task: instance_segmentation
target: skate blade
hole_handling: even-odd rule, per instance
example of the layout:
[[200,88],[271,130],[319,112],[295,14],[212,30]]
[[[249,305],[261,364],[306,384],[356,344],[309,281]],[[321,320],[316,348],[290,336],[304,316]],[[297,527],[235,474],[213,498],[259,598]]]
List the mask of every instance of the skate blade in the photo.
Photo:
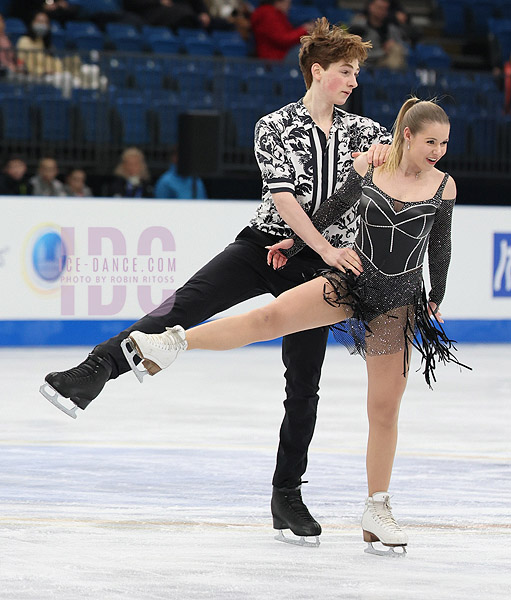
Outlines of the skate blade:
[[[133,360],[136,355],[139,359],[141,357],[137,351],[136,346],[132,340],[129,337],[121,341],[121,347],[125,357],[131,369],[134,373],[140,383],[143,383],[143,379],[145,375],[150,375],[149,371],[144,368],[140,368]],[[143,364],[143,362],[139,364]]]
[[39,389],[40,393],[51,403],[56,407],[69,416],[74,419],[78,418],[77,417],[76,412],[79,408],[71,401],[73,407],[67,407],[59,401],[60,394],[49,384],[46,381]]
[[274,538],[275,540],[292,545],[296,545],[304,547],[319,547],[320,543],[319,536],[315,536],[315,542],[308,541],[305,536],[298,537],[294,538],[290,538],[285,536],[282,530],[279,530],[279,532]]
[[[367,546],[364,550],[365,553],[371,554],[379,556],[400,557],[406,556],[407,552],[405,546],[388,547],[385,551],[374,547],[372,542],[367,542]],[[396,548],[400,548],[400,550],[396,550]]]

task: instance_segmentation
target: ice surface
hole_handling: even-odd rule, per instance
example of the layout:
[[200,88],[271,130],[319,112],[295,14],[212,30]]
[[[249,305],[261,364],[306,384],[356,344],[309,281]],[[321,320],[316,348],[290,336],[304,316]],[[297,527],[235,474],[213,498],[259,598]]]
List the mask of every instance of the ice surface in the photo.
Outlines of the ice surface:
[[364,362],[336,346],[329,347],[323,374],[319,418],[311,450],[304,497],[311,511],[324,527],[320,548],[302,548],[274,542],[269,507],[278,430],[283,412],[283,377],[278,346],[260,346],[227,353],[185,352],[170,369],[140,384],[131,373],[109,383],[100,398],[73,421],[46,401],[37,391],[47,371],[64,369],[79,363],[89,349],[1,349],[0,357],[2,389],[0,483],[0,598],[4,600],[89,599],[169,600],[336,599],[443,600],[475,598],[498,600],[511,597],[511,441],[511,346],[460,346],[460,359],[474,367],[472,372],[439,367],[435,391],[430,391],[419,374],[412,374],[401,410],[400,437],[391,489],[394,514],[411,537],[407,557],[399,559],[366,555],[359,522],[366,494],[364,463],[366,435]]

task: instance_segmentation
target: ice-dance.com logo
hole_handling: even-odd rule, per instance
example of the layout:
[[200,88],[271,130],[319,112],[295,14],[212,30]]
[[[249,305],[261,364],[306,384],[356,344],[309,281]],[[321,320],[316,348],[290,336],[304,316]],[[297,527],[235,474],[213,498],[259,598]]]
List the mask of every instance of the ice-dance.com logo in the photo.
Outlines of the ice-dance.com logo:
[[494,233],[493,289],[493,297],[511,297],[511,233]]
[[154,311],[165,301],[166,312],[173,296],[176,271],[175,241],[170,229],[160,226],[149,226],[136,234],[124,232],[114,227],[90,226],[61,226],[46,224],[36,227],[27,237],[24,250],[24,263],[25,278],[29,286],[39,293],[60,292],[60,315],[65,316],[112,316],[120,314],[126,306],[136,301],[139,310],[145,313]]
[[60,277],[61,301],[61,316],[113,316],[121,314],[126,307],[136,302],[139,311],[146,313],[156,310],[164,301],[168,301],[165,308],[173,297],[176,272],[175,239],[168,227],[150,226],[135,233],[105,226],[75,227],[62,227],[61,233],[67,249],[66,266]]
[[28,283],[35,291],[46,294],[58,291],[60,287],[60,278],[66,266],[67,254],[65,245],[61,235],[60,229],[57,225],[49,224],[44,224],[37,227],[29,233],[25,243],[24,260],[24,274]]

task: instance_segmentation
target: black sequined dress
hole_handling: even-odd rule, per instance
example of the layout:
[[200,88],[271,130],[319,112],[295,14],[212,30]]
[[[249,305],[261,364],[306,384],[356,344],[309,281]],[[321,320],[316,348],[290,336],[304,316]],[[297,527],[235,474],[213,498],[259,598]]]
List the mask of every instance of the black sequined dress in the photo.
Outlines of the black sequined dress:
[[[350,270],[345,273],[333,268],[317,272],[332,285],[325,284],[324,300],[333,306],[344,306],[349,318],[332,326],[336,339],[348,347],[350,352],[368,355],[392,354],[404,350],[405,372],[408,368],[410,344],[419,349],[422,355],[426,381],[430,386],[436,361],[451,361],[460,364],[451,352],[453,341],[448,338],[439,322],[428,315],[422,271],[426,249],[428,253],[431,287],[429,299],[439,306],[443,299],[451,253],[451,222],[455,199],[443,200],[442,195],[449,176],[445,175],[435,195],[429,200],[418,202],[400,202],[387,195],[373,181],[372,165],[363,178],[353,168],[344,186],[324,203],[311,218],[318,231],[323,231],[359,200],[360,223],[354,247],[362,262],[363,272],[357,277]],[[301,250],[306,244],[300,239],[295,237],[295,244],[283,253],[289,258]]]

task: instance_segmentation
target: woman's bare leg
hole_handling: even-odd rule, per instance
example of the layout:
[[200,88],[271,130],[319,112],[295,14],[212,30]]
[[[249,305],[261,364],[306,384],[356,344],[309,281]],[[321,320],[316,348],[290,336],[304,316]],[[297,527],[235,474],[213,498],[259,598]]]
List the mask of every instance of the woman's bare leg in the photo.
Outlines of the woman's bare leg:
[[403,351],[394,354],[367,356],[368,388],[367,407],[369,422],[369,434],[366,461],[369,493],[370,497],[377,492],[388,491],[390,482],[398,435],[398,419],[400,404],[406,385],[407,379],[403,374]]
[[323,298],[324,286],[331,287],[330,283],[323,277],[319,277],[285,292],[266,306],[237,316],[219,319],[187,330],[186,337],[189,349],[227,350],[260,341],[264,341],[305,330],[336,323],[346,318],[345,308],[335,308],[326,303]]

